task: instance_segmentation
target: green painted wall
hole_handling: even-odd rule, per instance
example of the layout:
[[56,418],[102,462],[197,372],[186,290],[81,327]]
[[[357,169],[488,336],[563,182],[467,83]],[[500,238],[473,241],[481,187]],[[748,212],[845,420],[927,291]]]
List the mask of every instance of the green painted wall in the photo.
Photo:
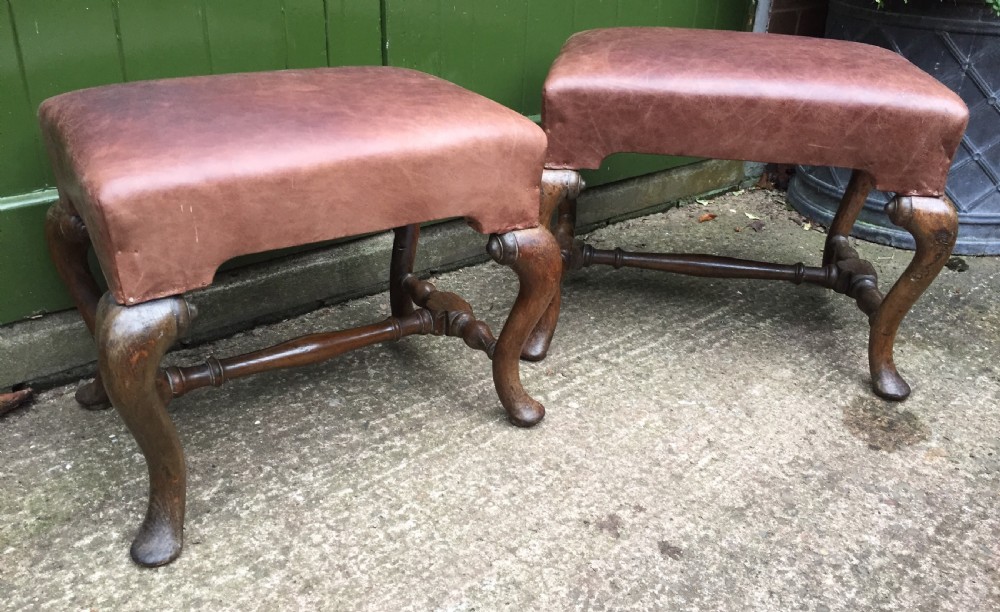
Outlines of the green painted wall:
[[[0,7],[0,324],[71,306],[48,260],[42,233],[43,212],[53,197],[52,182],[35,121],[35,109],[44,98],[69,90],[114,82],[187,75],[304,67],[385,63],[428,71],[458,83],[529,115],[539,114],[541,82],[564,39],[577,30],[614,25],[656,25],[733,29],[745,28],[750,0],[351,0],[172,0],[168,2],[137,2],[121,0],[2,0]],[[601,171],[589,177],[592,184],[650,172],[687,161],[637,156],[614,156]]]

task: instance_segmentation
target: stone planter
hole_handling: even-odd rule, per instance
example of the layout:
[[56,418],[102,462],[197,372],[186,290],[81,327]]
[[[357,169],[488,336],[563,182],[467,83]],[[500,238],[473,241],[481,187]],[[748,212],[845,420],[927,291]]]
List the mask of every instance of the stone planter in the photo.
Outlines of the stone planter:
[[[1000,19],[979,0],[912,0],[905,4],[900,0],[888,0],[885,9],[877,10],[871,0],[831,0],[826,37],[863,42],[895,50],[957,92],[970,108],[970,123],[949,175],[947,193],[959,211],[959,234],[955,252],[961,254],[1000,254]],[[849,180],[849,170],[800,166],[789,188],[789,200],[797,211],[824,224],[829,224]],[[856,237],[905,248],[913,248],[912,236],[891,224],[882,210],[890,195],[874,191],[866,203],[853,233]]]

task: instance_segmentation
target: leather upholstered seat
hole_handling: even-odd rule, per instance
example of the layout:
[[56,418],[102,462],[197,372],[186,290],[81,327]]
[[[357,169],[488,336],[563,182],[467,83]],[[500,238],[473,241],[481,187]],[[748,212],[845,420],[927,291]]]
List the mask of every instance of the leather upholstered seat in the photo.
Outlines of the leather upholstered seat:
[[219,264],[235,256],[381,230],[443,218],[463,216],[481,233],[503,232],[537,226],[539,182],[545,146],[544,134],[530,120],[485,98],[430,75],[398,68],[358,67],[225,75],[130,83],[71,92],[45,101],[39,112],[62,198],[84,219],[116,302],[134,304],[209,285]]
[[876,178],[877,188],[905,195],[941,196],[950,162],[964,131],[968,112],[960,97],[898,55],[877,47],[848,42],[768,34],[664,28],[615,28],[581,32],[568,40],[546,79],[543,106],[543,123],[550,142],[546,167],[556,169],[597,168],[606,155],[621,152],[685,155],[725,159],[840,166],[867,171]]

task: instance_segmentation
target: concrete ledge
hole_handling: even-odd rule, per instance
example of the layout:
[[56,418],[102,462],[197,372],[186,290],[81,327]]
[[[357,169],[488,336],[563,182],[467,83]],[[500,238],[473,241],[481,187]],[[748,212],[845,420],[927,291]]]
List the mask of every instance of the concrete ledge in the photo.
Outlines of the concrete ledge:
[[[275,321],[359,296],[386,290],[392,237],[389,232],[317,250],[221,273],[212,286],[188,296],[200,312],[189,337],[182,344],[188,346],[219,338],[262,323]],[[41,389],[90,375],[95,371],[96,353],[94,343],[76,312],[68,311],[0,327],[0,389],[29,383]],[[580,200],[579,229],[584,232],[608,223],[665,209],[681,199],[731,187],[744,178],[743,163],[711,160],[601,187],[584,193]],[[420,274],[431,274],[485,261],[485,238],[468,228],[461,220],[433,225],[423,230],[416,268]]]

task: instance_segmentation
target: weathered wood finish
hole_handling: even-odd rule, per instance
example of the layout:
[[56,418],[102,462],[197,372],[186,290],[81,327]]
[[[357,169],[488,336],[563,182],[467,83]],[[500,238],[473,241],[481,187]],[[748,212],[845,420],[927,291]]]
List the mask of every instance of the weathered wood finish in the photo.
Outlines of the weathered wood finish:
[[519,360],[526,342],[559,291],[559,280],[561,276],[560,251],[557,243],[547,228],[539,227],[493,236],[489,239],[488,252],[495,261],[513,268],[520,281],[519,292],[499,338],[493,356],[493,374],[495,387],[511,423],[523,427],[534,425],[544,417],[544,407],[525,392],[519,378]]
[[96,286],[84,265],[88,240],[81,222],[62,207],[52,209],[49,222],[49,240],[56,263],[79,301],[81,312],[93,324],[98,345],[100,375],[111,401],[136,440],[146,460],[150,483],[147,513],[132,543],[131,556],[141,566],[159,566],[174,560],[182,550],[186,487],[186,472],[182,446],[165,408],[171,399],[200,388],[221,385],[230,380],[281,368],[295,367],[328,360],[354,349],[417,334],[454,336],[493,359],[493,374],[498,395],[511,423],[524,427],[537,423],[544,415],[544,407],[525,392],[519,378],[519,357],[528,337],[557,293],[561,267],[558,244],[545,227],[491,236],[487,249],[497,262],[513,267],[520,281],[520,291],[498,340],[486,323],[476,318],[470,305],[456,294],[442,291],[411,273],[420,229],[416,225],[396,228],[390,275],[392,316],[380,322],[351,329],[308,335],[243,355],[220,359],[210,357],[201,365],[160,369],[161,358],[174,342],[185,333],[197,312],[180,296],[121,307],[108,294],[98,301],[91,299]]
[[[201,365],[167,368],[164,373],[164,380],[173,397],[178,397],[194,390],[210,386],[220,386],[228,381],[278,369],[297,367],[323,362],[364,346],[401,339],[411,335],[432,335],[461,337],[467,345],[491,356],[496,342],[487,324],[476,319],[470,306],[456,294],[439,291],[430,283],[408,273],[400,279],[398,296],[406,298],[410,312],[401,316],[392,316],[380,322],[345,330],[307,335],[254,352],[221,359],[210,357]],[[414,303],[421,308],[414,309]]]
[[[851,297],[870,320],[869,360],[873,387],[876,394],[886,399],[903,400],[910,394],[910,388],[897,372],[893,360],[893,345],[899,324],[919,297],[940,271],[951,252],[957,235],[957,216],[953,206],[945,199],[913,197],[897,198],[885,208],[890,219],[914,235],[917,247],[913,260],[886,297],[880,292],[875,267],[862,258],[850,244],[848,236],[876,180],[868,173],[855,171],[828,234],[821,266],[812,268],[801,263],[787,265],[700,254],[648,253],[631,253],[618,248],[610,250],[600,249],[573,239],[576,217],[576,192],[565,171],[547,171],[543,176],[543,195],[559,200],[555,230],[562,252],[564,273],[593,265],[648,269],[700,277],[772,280],[819,285]],[[557,318],[559,303],[553,301],[555,313],[547,312],[545,320]],[[554,206],[544,198],[545,207]]]
[[[67,288],[91,335],[95,335],[97,306],[101,292],[87,264],[87,257],[90,241],[85,224],[68,203],[60,199],[47,210],[45,231],[49,252],[59,276]],[[79,386],[75,395],[77,402],[89,409],[105,409],[111,406],[99,373],[93,382]]]
[[381,322],[356,328],[334,332],[307,335],[261,350],[242,355],[221,359],[209,357],[204,364],[186,367],[170,367],[165,372],[167,385],[173,397],[178,397],[196,389],[211,386],[220,386],[228,381],[278,369],[304,366],[328,360],[355,349],[377,343],[400,339],[409,335],[432,333],[433,319],[426,310],[411,313],[400,318],[390,317]]
[[911,197],[897,197],[886,206],[886,212],[893,223],[907,230],[914,237],[916,246],[914,257],[882,302],[881,306],[871,319],[869,347],[869,365],[875,392],[881,397],[892,400],[904,400],[910,394],[910,386],[898,375],[893,358],[894,340],[900,324],[913,305],[936,277],[947,261],[956,242],[958,229],[958,217],[954,205],[945,198]]
[[[585,185],[578,172],[566,170],[547,170],[542,173],[544,178],[541,189],[540,222],[545,228],[553,225],[553,217],[562,202],[568,198],[575,199]],[[557,291],[529,338],[523,349],[521,358],[528,361],[539,361],[545,358],[557,325],[561,304],[561,291]],[[567,244],[572,243],[572,233],[570,233]],[[564,244],[557,233],[560,246]],[[563,229],[562,225],[557,225],[558,228]],[[575,216],[572,223],[575,225]]]
[[404,278],[412,272],[415,259],[420,230],[419,225],[408,225],[394,230],[394,241],[390,269],[390,301],[392,317],[402,317],[413,311],[413,302],[402,285]]
[[829,229],[822,262],[824,266],[834,262],[835,250],[834,242],[848,237],[864,205],[866,199],[875,186],[875,179],[871,174],[858,170],[852,172],[850,181]]
[[178,337],[184,334],[190,322],[191,312],[182,298],[166,298],[128,307],[118,305],[108,294],[99,303],[97,314],[97,336],[99,351],[99,367],[110,399],[138,444],[146,460],[150,480],[149,499],[146,515],[131,545],[132,559],[143,566],[159,566],[170,562],[179,555],[182,546],[186,488],[186,469],[179,439],[165,407],[171,398],[168,387],[160,383],[159,368],[162,357]]
[[[432,284],[409,273],[404,273],[392,282],[397,286],[394,303],[401,311],[408,307],[410,312],[401,316],[393,316],[381,322],[352,329],[304,336],[266,349],[223,359],[210,358],[202,365],[168,368],[163,375],[163,384],[174,398],[206,386],[220,386],[227,381],[275,369],[303,366],[324,361],[361,347],[418,334],[460,337],[470,347],[484,352],[494,360],[494,376],[498,394],[511,422],[519,426],[532,426],[544,417],[544,408],[524,391],[519,378],[519,358],[531,331],[535,328],[557,292],[560,272],[558,245],[546,228],[534,228],[491,237],[487,248],[495,260],[514,269],[521,283],[520,291],[499,339],[495,339],[487,324],[476,318],[470,305],[456,294],[437,290]],[[397,231],[398,260],[394,258],[393,270],[401,272],[412,266],[412,251],[416,242],[415,230],[400,227]]]

